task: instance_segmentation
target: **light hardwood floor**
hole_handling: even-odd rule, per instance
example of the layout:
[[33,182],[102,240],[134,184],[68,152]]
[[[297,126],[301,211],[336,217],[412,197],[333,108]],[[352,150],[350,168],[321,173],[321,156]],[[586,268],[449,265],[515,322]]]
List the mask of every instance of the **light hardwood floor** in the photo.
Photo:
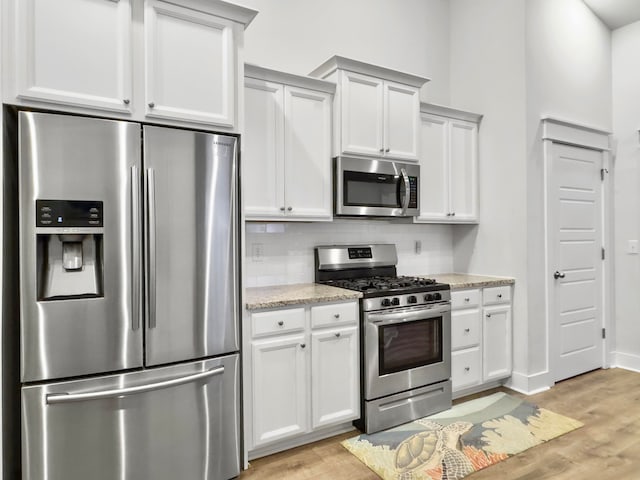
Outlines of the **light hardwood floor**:
[[[640,479],[640,374],[620,369],[594,371],[559,383],[548,391],[527,397],[507,389],[495,389],[475,397],[502,390],[553,411],[580,420],[585,426],[561,437],[523,452],[493,466],[468,476],[469,480],[540,480],[544,479],[565,480],[571,479],[626,480]],[[351,432],[339,436],[252,461],[249,469],[241,473],[240,480],[302,479],[307,480],[375,480],[380,478],[339,445],[341,440],[354,436],[358,432]],[[455,402],[465,401],[473,397],[465,397]]]

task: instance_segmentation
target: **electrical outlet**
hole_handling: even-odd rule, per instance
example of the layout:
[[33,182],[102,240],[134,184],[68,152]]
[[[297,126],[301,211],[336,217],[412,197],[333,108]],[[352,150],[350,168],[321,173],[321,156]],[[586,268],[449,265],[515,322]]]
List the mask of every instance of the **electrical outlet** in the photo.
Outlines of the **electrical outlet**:
[[638,240],[628,240],[628,244],[627,251],[628,254],[638,254]]
[[415,253],[417,254],[421,254],[422,247],[422,243],[421,240],[416,240],[415,243]]
[[261,243],[254,243],[252,244],[251,245],[251,257],[253,262],[261,262],[263,261],[264,253],[264,245]]

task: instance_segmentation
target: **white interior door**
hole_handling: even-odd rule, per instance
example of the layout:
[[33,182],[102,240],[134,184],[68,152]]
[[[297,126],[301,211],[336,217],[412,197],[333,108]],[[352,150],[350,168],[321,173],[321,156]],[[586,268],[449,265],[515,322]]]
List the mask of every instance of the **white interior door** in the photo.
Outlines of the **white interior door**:
[[550,247],[551,303],[551,340],[555,343],[553,372],[556,382],[603,366],[603,311],[602,210],[601,206],[602,190],[600,173],[603,163],[603,155],[601,151],[553,143],[551,147],[549,214],[551,243]]

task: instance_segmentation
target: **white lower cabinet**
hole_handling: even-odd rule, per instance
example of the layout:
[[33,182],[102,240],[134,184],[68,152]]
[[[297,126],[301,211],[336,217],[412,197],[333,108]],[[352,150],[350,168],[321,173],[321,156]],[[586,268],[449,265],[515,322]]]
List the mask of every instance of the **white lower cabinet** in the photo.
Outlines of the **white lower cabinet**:
[[245,382],[245,427],[248,456],[253,458],[321,438],[323,432],[347,424],[359,417],[360,403],[358,301],[335,303],[317,304],[259,311],[250,313],[249,332],[245,337],[250,343],[250,348],[245,348]]
[[495,382],[510,377],[512,368],[511,305],[511,285],[479,289],[453,290],[452,295],[452,312],[451,316],[452,330],[452,389],[454,393],[467,392],[493,386]]
[[312,429],[354,419],[359,409],[359,363],[354,355],[358,350],[358,326],[352,326],[312,333],[311,357],[311,379]]
[[305,334],[289,335],[268,340],[259,340],[252,343],[253,399],[253,445],[258,446],[307,431],[307,409],[306,380],[307,374],[308,356],[305,351]]

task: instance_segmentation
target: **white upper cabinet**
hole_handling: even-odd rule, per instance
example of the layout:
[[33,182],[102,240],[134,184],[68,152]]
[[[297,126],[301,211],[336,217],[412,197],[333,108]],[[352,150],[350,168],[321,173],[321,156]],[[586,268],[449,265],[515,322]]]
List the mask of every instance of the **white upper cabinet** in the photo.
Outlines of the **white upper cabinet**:
[[283,73],[247,64],[245,71],[245,134],[243,138],[243,183],[245,215],[248,220],[332,220],[331,145],[331,107],[335,85],[321,80]]
[[419,112],[420,108],[419,89],[428,79],[341,57],[334,56],[311,73],[310,75],[337,82],[338,87],[334,103],[334,155],[349,154],[418,161],[419,127]]
[[284,85],[246,77],[245,82],[245,134],[242,139],[243,153],[243,173],[242,178],[246,216],[260,218],[281,217],[284,213],[279,209],[285,205],[284,190]]
[[381,155],[383,148],[383,121],[384,115],[383,92],[383,80],[350,72],[343,72],[341,84],[341,103],[336,110],[341,112],[342,131],[337,133],[341,141],[341,151],[369,155]]
[[476,223],[478,219],[478,127],[482,116],[436,105],[422,104],[420,128],[420,163],[421,167],[420,190],[420,213],[415,222],[447,223]]
[[160,123],[195,124],[214,127],[218,130],[240,131],[238,84],[244,73],[240,50],[244,28],[258,12],[219,0],[8,0],[9,15],[16,19],[5,32],[9,55],[4,60],[6,86],[3,99],[6,103],[47,108],[143,121],[152,120]]
[[193,10],[160,0],[147,0],[145,11],[146,116],[188,120],[233,127],[235,123],[235,98],[236,68],[234,22],[205,12]]
[[12,5],[16,19],[13,45],[15,61],[10,68],[15,74],[15,97],[20,100],[35,100],[124,112],[130,112],[132,96],[131,56],[132,42],[132,14],[130,0],[13,0]]

